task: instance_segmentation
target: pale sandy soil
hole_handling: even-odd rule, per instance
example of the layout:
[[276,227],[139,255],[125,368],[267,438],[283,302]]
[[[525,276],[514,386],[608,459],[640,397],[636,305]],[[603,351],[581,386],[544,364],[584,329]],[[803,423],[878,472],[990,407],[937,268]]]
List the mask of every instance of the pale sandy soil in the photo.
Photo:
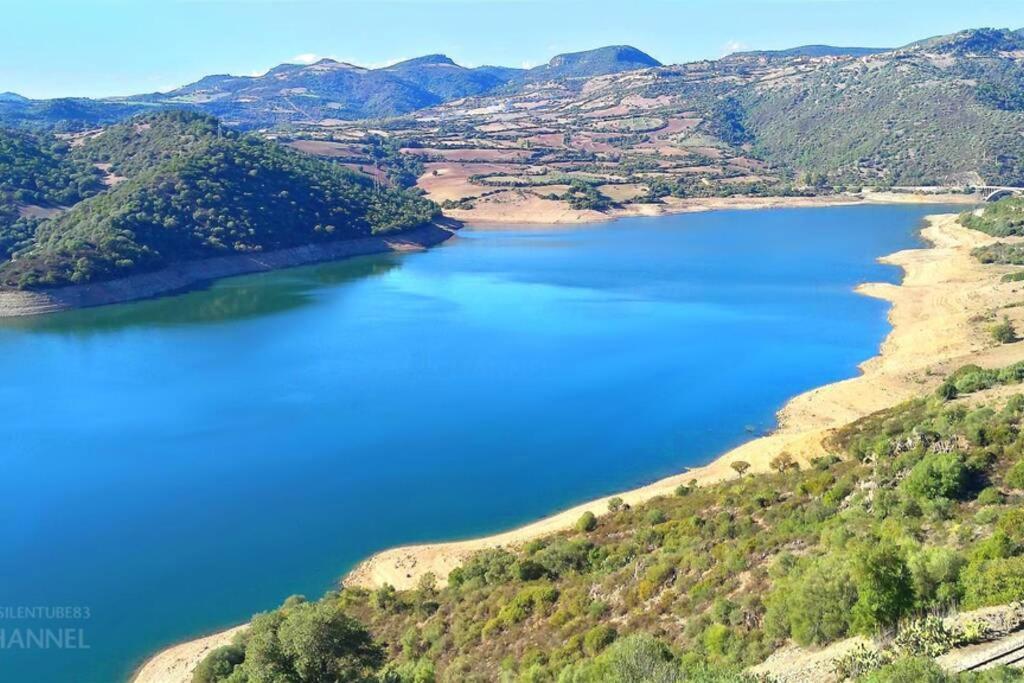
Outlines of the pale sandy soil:
[[[989,339],[987,319],[1007,312],[1020,329],[1024,324],[1024,307],[1005,308],[1005,304],[1024,298],[1024,285],[999,281],[1008,268],[982,265],[969,255],[972,248],[992,241],[988,236],[958,226],[954,215],[932,216],[922,234],[932,247],[901,251],[882,260],[905,269],[902,285],[865,283],[857,291],[892,302],[889,318],[894,328],[882,345],[879,355],[863,363],[861,376],[815,389],[792,399],[779,413],[779,429],[771,435],[755,439],[729,452],[709,464],[618,495],[633,506],[657,496],[671,495],[678,485],[694,479],[705,485],[736,476],[729,464],[740,459],[749,463],[753,472],[768,470],[771,459],[784,451],[804,460],[824,452],[823,442],[840,426],[933,389],[947,372],[969,362],[994,368],[1024,359],[1024,343],[996,346]],[[586,510],[603,515],[611,496],[591,501],[517,529],[484,538],[401,547],[378,553],[356,567],[344,581],[349,586],[376,587],[386,583],[401,589],[415,586],[420,577],[429,571],[443,581],[450,571],[478,550],[499,547],[515,547],[533,539],[571,527]],[[218,634],[166,650],[145,665],[133,683],[187,683],[200,651],[228,641],[228,635]],[[908,201],[936,201],[931,198],[896,195]]]
[[446,215],[464,222],[493,225],[514,223],[521,224],[579,224],[610,220],[616,217],[590,210],[576,210],[571,208],[568,203],[560,200],[547,200],[530,191],[517,189],[510,189],[473,200],[474,208],[469,210],[459,209],[444,211]]
[[19,204],[17,208],[19,217],[24,218],[51,218],[65,211],[66,207],[47,207],[31,204]]
[[212,635],[176,645],[164,650],[146,662],[131,679],[133,683],[189,683],[194,669],[210,651],[230,643],[235,634],[244,629],[248,625],[242,625]]
[[448,210],[446,214],[460,221],[482,227],[498,227],[504,224],[581,224],[634,216],[651,216],[717,210],[813,207],[848,205],[864,203],[952,203],[975,204],[979,202],[978,197],[964,194],[872,192],[856,195],[848,194],[814,197],[734,197],[689,199],[665,198],[661,204],[633,204],[607,212],[571,209],[565,201],[544,199],[529,191],[511,190],[475,200],[473,209]]

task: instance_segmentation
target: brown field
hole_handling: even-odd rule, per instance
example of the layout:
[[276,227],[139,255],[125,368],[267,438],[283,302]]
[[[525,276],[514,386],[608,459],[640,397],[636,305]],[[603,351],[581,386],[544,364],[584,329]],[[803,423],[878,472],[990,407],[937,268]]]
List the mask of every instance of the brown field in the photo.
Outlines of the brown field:
[[440,203],[449,200],[457,201],[464,198],[476,196],[491,189],[470,182],[468,177],[479,174],[510,173],[522,172],[523,167],[504,164],[466,164],[442,162],[426,163],[426,172],[418,179],[417,186],[425,191],[430,199]]
[[505,149],[481,149],[477,148],[455,149],[409,148],[401,151],[408,153],[422,156],[439,157],[449,161],[475,161],[514,162],[523,161],[529,158],[530,152],[525,150]]
[[630,184],[608,184],[599,186],[598,190],[607,197],[616,202],[621,202],[631,200],[647,193],[647,186],[639,183],[632,183]]
[[564,147],[564,134],[560,133],[546,133],[531,136],[523,139],[537,146],[548,147]]

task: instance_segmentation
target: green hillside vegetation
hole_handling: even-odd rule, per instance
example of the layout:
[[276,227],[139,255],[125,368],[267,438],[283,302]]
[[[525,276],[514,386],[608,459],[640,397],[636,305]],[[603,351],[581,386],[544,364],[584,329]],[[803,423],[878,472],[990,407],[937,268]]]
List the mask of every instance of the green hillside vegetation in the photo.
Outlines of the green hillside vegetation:
[[993,264],[1024,265],[1024,245],[1010,244],[998,242],[993,244],[973,249],[971,253],[983,263]]
[[0,260],[6,260],[13,251],[23,247],[32,240],[39,220],[20,216],[19,206],[33,205],[51,208],[73,204],[102,190],[100,173],[89,164],[70,157],[68,146],[52,137],[27,132],[0,129]]
[[990,183],[1024,185],[1024,140],[1016,133],[1024,122],[1021,111],[1013,103],[1024,89],[1024,69],[1019,61],[1003,59],[992,45],[989,50],[943,67],[926,54],[910,50],[872,66],[860,61],[844,61],[821,67],[781,87],[757,89],[744,93],[745,121],[756,142],[757,151],[766,159],[799,172],[821,173],[846,181],[904,185],[965,183],[973,171]]
[[[675,494],[632,508],[613,498],[607,515],[582,518],[575,529],[528,543],[523,549],[482,551],[451,573],[444,588],[428,575],[411,591],[345,589],[327,594],[318,604],[326,611],[338,610],[362,624],[385,651],[387,663],[376,671],[379,681],[520,681],[541,682],[740,681],[742,668],[761,661],[786,641],[819,646],[855,634],[899,633],[882,655],[848,663],[866,681],[1020,681],[1022,673],[1006,670],[959,676],[942,674],[928,657],[986,636],[983,632],[949,631],[924,617],[956,607],[969,609],[1024,600],[1024,394],[979,406],[953,399],[999,384],[1016,385],[1024,379],[1024,363],[995,371],[969,366],[953,374],[938,393],[862,419],[837,433],[830,448],[803,470],[784,454],[774,461],[772,474],[744,475],[710,487],[681,486]],[[215,675],[196,675],[195,682],[280,680],[252,674],[254,647],[253,637],[214,656],[234,662]],[[326,678],[300,677],[286,680],[321,681]]]
[[73,153],[72,158],[111,163],[113,171],[129,178],[115,187],[79,203],[61,216],[39,223],[31,241],[0,267],[0,283],[7,287],[34,288],[93,282],[161,268],[178,261],[268,250],[403,231],[429,222],[438,211],[431,202],[401,191],[375,188],[368,179],[331,163],[303,155],[269,141],[224,129],[214,118],[178,111],[137,118],[109,129]]
[[1006,197],[983,208],[980,213],[968,212],[961,214],[958,220],[963,226],[997,237],[1019,236],[1024,234],[1024,197]]

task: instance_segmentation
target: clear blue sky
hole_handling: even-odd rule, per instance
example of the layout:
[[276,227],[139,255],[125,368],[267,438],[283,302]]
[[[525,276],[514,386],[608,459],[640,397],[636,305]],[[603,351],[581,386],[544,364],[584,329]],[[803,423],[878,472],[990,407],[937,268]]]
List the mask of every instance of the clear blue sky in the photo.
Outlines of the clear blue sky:
[[667,63],[718,57],[735,48],[781,48],[810,43],[875,46],[890,46],[967,27],[1024,27],[1024,0],[305,0],[2,0],[0,28],[0,91],[9,90],[33,97],[121,95],[172,88],[211,73],[253,74],[279,63],[326,55],[367,66],[440,51],[465,64],[533,65],[546,62],[553,54],[611,44],[631,44]]

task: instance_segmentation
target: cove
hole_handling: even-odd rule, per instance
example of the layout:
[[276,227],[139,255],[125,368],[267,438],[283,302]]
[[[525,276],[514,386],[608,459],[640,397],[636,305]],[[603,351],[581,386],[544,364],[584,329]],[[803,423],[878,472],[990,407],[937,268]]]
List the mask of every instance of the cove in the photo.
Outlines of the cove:
[[854,374],[887,334],[886,304],[851,291],[860,281],[899,281],[899,270],[876,263],[877,257],[916,245],[922,216],[953,209],[933,206],[860,206],[813,209],[722,212],[624,220],[589,227],[464,230],[453,240],[425,253],[377,256],[218,281],[206,290],[146,302],[0,322],[0,476],[0,601],[5,629],[79,629],[85,647],[0,649],[0,680],[99,683],[126,679],[145,656],[170,643],[240,622],[296,592],[318,597],[363,556],[396,544],[473,536],[500,531],[603,494],[630,488],[703,462],[768,428],[787,397]]

